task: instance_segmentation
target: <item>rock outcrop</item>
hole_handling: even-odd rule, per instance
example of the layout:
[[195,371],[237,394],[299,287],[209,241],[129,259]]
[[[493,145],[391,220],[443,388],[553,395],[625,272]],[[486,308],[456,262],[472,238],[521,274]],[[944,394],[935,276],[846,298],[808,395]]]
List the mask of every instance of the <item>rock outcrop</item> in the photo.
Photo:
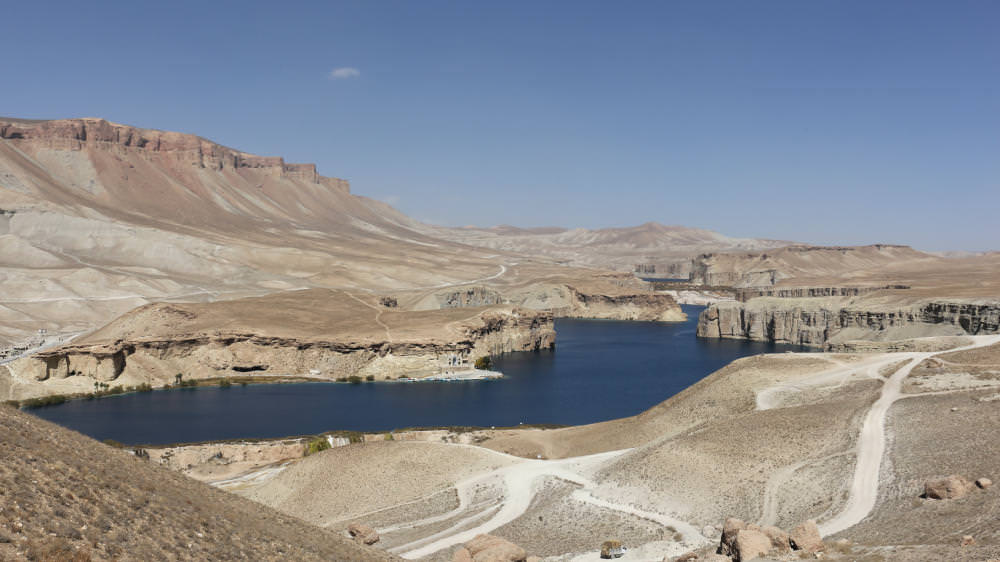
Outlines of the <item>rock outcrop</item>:
[[709,307],[700,315],[697,332],[699,337],[744,339],[816,346],[853,340],[901,339],[908,337],[998,333],[1000,329],[1000,300],[993,299],[957,300],[937,300],[895,305],[856,299],[786,299],[762,297],[744,302],[720,302]]
[[826,549],[814,520],[806,521],[796,527],[789,533],[773,526],[760,527],[735,518],[727,518],[724,524],[719,544],[714,555],[735,562],[743,562],[774,554],[782,555],[794,550],[810,553],[819,552]]
[[791,298],[844,297],[855,297],[885,290],[905,290],[911,288],[907,285],[901,284],[892,285],[857,287],[761,287],[739,288],[734,290],[736,300],[745,302],[753,298],[762,297]]
[[795,549],[813,553],[821,551],[825,548],[817,525],[814,520],[807,520],[794,528],[789,534],[791,543]]
[[367,545],[372,545],[379,542],[380,538],[378,533],[370,526],[357,522],[352,522],[348,527],[348,533],[356,542]]
[[483,534],[475,537],[456,552],[453,558],[453,562],[526,562],[527,554],[525,550],[517,545],[502,538],[490,535]]
[[[10,363],[9,395],[0,399],[18,400],[56,394],[93,392],[95,383],[126,386],[174,384],[177,372],[188,380],[235,376],[300,375],[337,381],[353,376],[378,380],[430,375],[457,370],[478,357],[554,347],[555,337],[552,313],[505,306],[480,309],[478,313],[454,310],[378,312],[338,291],[314,290],[256,299],[202,304],[157,304],[144,306],[124,316],[87,339],[42,352]],[[225,316],[228,329],[218,329],[219,318]]]
[[17,143],[24,142],[53,150],[78,151],[88,146],[99,147],[114,152],[130,151],[165,156],[183,164],[220,171],[246,169],[264,171],[277,177],[293,178],[349,191],[349,183],[344,180],[319,176],[315,164],[286,163],[282,157],[258,156],[237,151],[194,135],[140,128],[119,124],[96,118],[82,118],[45,121],[0,120],[0,138]]
[[925,483],[924,496],[930,499],[955,499],[963,497],[975,488],[975,485],[963,477],[958,475],[952,475],[941,479],[930,480]]
[[736,555],[733,559],[737,562],[748,561],[763,555],[767,555],[771,549],[771,542],[770,538],[759,530],[747,529],[742,529],[737,533],[736,542]]
[[414,307],[418,310],[459,308],[506,304],[537,310],[551,311],[556,317],[649,321],[684,321],[686,316],[672,295],[654,291],[652,285],[622,274],[594,275],[588,280],[585,275],[575,280],[554,280],[510,287],[494,287],[478,284],[445,289],[423,297]]

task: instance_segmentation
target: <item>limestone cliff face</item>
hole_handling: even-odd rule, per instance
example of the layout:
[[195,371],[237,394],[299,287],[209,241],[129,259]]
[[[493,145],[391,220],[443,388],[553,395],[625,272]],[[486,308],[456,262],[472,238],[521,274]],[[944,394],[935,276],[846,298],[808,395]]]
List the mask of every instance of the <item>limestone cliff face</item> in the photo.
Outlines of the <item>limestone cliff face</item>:
[[1000,332],[1000,301],[993,300],[957,301],[928,301],[894,306],[860,299],[782,299],[765,297],[742,302],[720,302],[709,307],[700,315],[697,331],[698,337],[732,338],[820,346],[828,346],[850,340],[890,340],[916,337],[973,334],[991,334]]
[[223,171],[227,170],[252,169],[277,177],[297,179],[349,191],[349,183],[344,180],[319,176],[315,164],[286,163],[282,157],[258,156],[237,151],[194,135],[133,127],[95,118],[81,118],[46,121],[0,120],[0,138],[18,143],[27,143],[39,148],[67,151],[79,151],[89,146],[120,153],[132,151],[152,156],[168,157],[178,162],[202,168]]
[[354,375],[382,380],[435,374],[456,369],[451,363],[454,357],[469,363],[479,356],[552,348],[556,344],[552,313],[516,309],[486,310],[474,321],[465,326],[460,337],[446,341],[435,338],[424,338],[407,341],[364,341],[282,338],[250,333],[217,333],[156,339],[139,337],[97,345],[68,345],[15,361],[7,366],[10,375],[0,388],[7,391],[0,399],[13,400],[49,395],[92,391],[95,382],[127,386],[147,383],[157,386],[172,384],[177,373],[189,380],[246,375],[301,375],[334,380]]
[[687,318],[678,304],[670,295],[658,293],[644,292],[609,294],[589,291],[585,292],[570,285],[569,289],[570,301],[568,306],[555,309],[555,313],[560,317],[652,321],[682,321]]
[[508,304],[539,311],[549,311],[557,317],[649,321],[682,321],[687,318],[673,296],[648,290],[648,284],[642,283],[637,286],[622,286],[602,282],[593,286],[562,283],[540,283],[514,288],[493,287],[478,285],[447,289],[425,297],[416,306],[416,310],[426,310]]
[[902,290],[909,289],[909,285],[896,284],[891,285],[864,287],[763,287],[741,288],[735,289],[736,300],[745,302],[753,298],[765,296],[781,298],[843,297],[859,296],[883,290]]

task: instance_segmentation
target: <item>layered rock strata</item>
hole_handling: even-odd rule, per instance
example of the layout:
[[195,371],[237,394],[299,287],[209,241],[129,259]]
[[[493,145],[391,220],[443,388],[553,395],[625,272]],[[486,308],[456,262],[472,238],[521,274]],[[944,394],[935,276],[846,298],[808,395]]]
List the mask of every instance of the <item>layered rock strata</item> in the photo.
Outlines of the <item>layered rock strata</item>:
[[991,334],[1000,332],[1000,301],[994,299],[958,300],[932,300],[910,303],[891,304],[861,299],[785,299],[762,297],[743,302],[720,302],[709,307],[700,314],[697,332],[698,337],[744,339],[815,346],[830,346],[852,340],[890,340],[929,336],[949,336],[971,334]]
[[743,302],[759,297],[794,298],[841,297],[852,297],[865,295],[884,290],[907,290],[911,286],[900,284],[889,285],[865,287],[766,287],[738,288],[734,290],[736,300]]
[[[48,395],[94,391],[95,384],[131,386],[145,383],[157,386],[176,383],[177,373],[185,380],[243,376],[297,376],[333,380],[355,376],[375,380],[425,376],[469,368],[476,357],[554,347],[555,341],[552,313],[507,306],[484,308],[477,311],[381,312],[345,299],[333,291],[301,291],[303,310],[292,309],[295,296],[245,299],[270,309],[245,312],[231,302],[194,305],[153,304],[138,308],[87,339],[15,361],[0,370],[0,399],[21,399]],[[338,306],[323,307],[323,302],[316,302],[316,311],[305,310],[316,296],[330,295]],[[308,313],[333,315],[314,324]],[[224,324],[216,322],[219,316],[231,318]],[[243,327],[258,323],[256,330]]]
[[349,191],[349,182],[336,178],[329,178],[318,175],[315,164],[287,163],[280,157],[258,156],[231,149],[197,136],[183,133],[145,129],[114,123],[98,118],[39,121],[0,119],[0,139],[10,140],[16,145],[22,142],[46,149],[62,151],[79,151],[88,146],[98,147],[113,152],[123,153],[130,152],[168,156],[179,162],[202,168],[223,171],[227,170],[252,169],[266,172],[276,177],[299,179]]
[[519,287],[491,287],[480,285],[451,288],[437,292],[418,301],[414,307],[418,310],[426,310],[471,307],[501,304],[508,304],[539,311],[551,311],[556,317],[648,321],[684,321],[686,317],[673,295],[660,292],[654,292],[649,284],[632,280],[627,282],[612,278],[602,280],[596,283],[576,282],[559,283],[541,282]]

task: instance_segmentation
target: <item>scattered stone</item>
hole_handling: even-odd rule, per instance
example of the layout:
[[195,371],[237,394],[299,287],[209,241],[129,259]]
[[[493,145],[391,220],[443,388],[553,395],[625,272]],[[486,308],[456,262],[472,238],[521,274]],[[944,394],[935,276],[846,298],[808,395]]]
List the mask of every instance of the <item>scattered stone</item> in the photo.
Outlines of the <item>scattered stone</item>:
[[366,545],[371,545],[377,543],[380,539],[378,534],[372,527],[356,522],[352,522],[348,528],[348,533],[354,538],[356,542],[362,543]]
[[963,547],[968,546],[972,546],[976,544],[976,542],[973,536],[969,535],[964,535],[961,541],[961,546]]
[[706,525],[702,530],[702,535],[705,537],[709,537],[714,536],[717,532],[717,530],[711,525]]
[[474,562],[526,562],[527,555],[524,549],[511,542],[496,536],[480,534],[464,545]]
[[781,529],[774,526],[766,526],[761,529],[762,533],[766,535],[770,539],[772,547],[783,553],[791,551],[790,535]]
[[953,412],[957,412],[959,409],[956,407],[952,407],[951,410]]
[[767,555],[771,549],[771,539],[761,531],[750,529],[743,529],[737,532],[736,545],[736,551],[737,555],[733,558],[737,562],[745,562],[753,559],[759,556]]
[[792,547],[798,550],[814,553],[821,551],[825,548],[815,521],[810,519],[797,526],[791,531],[790,536]]
[[[703,562],[732,562],[732,560],[727,556],[715,553],[711,553],[706,556],[703,560]],[[702,562],[701,560],[698,562]]]
[[734,518],[727,518],[724,523],[719,548],[718,546],[717,553],[725,556],[732,557],[736,555],[736,540],[738,532],[746,528],[746,524],[742,520]]
[[614,540],[608,540],[601,544],[600,558],[605,559],[618,558],[623,555],[623,549],[620,541]]
[[[689,562],[694,560],[698,560],[698,555],[694,552],[688,552],[673,559],[673,562]],[[668,557],[664,557],[664,562],[668,562]]]
[[526,562],[541,562],[542,558],[538,556],[529,556],[526,558]]
[[976,486],[982,489],[986,489],[992,485],[991,479],[987,478],[980,478],[975,481]]
[[932,499],[954,499],[962,497],[969,493],[973,487],[973,484],[963,477],[956,475],[952,475],[942,479],[930,480],[925,483],[925,497]]

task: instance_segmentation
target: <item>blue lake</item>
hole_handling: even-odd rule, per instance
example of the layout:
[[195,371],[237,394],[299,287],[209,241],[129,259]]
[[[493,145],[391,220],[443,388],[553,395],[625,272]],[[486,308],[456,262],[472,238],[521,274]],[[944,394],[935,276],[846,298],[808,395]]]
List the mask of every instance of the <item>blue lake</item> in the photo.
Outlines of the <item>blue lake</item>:
[[789,350],[803,351],[797,346],[695,338],[695,329],[702,307],[684,306],[690,319],[682,323],[660,323],[557,319],[557,347],[552,351],[513,353],[496,359],[494,365],[506,378],[493,381],[347,384],[333,383],[262,384],[225,388],[209,387],[140,393],[31,409],[31,413],[102,440],[110,438],[128,444],[157,444],[257,437],[262,438],[322,433],[328,430],[382,431],[416,426],[514,426],[520,424],[584,424],[637,414],[668,398],[739,357]]

